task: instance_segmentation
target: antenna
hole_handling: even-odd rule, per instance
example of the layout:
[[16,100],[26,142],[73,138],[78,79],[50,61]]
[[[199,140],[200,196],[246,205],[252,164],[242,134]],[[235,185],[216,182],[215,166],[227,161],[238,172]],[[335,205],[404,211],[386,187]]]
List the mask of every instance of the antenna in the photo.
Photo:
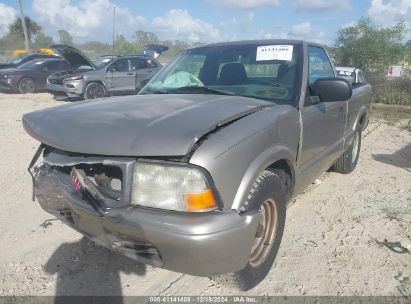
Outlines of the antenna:
[[114,50],[115,52],[115,8],[116,8],[114,4],[113,7],[113,15],[112,32],[112,53],[113,57],[115,55]]

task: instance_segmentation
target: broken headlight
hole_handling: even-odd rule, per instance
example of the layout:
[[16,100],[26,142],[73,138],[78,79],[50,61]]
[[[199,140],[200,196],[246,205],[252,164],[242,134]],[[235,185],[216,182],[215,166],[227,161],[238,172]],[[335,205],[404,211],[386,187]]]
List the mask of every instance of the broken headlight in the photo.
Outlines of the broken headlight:
[[200,212],[213,210],[218,206],[212,190],[206,178],[202,172],[195,168],[178,165],[137,162],[134,169],[132,186],[131,205],[140,206],[162,209],[191,212]]

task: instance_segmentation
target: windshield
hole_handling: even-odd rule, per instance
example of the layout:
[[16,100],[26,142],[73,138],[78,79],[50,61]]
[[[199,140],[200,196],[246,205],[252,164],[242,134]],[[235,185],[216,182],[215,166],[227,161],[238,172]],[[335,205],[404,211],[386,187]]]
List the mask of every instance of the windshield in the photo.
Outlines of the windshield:
[[20,63],[23,59],[29,56],[29,54],[23,54],[16,56],[8,60],[7,63],[10,64],[16,65]]
[[39,59],[35,60],[29,61],[19,66],[18,68],[23,69],[31,69],[37,67],[41,65],[46,61],[44,60]]
[[273,101],[290,101],[294,99],[297,91],[297,79],[301,47],[297,45],[268,45],[248,44],[246,45],[235,45],[204,47],[186,50],[182,52],[171,62],[164,67],[147,85],[140,94],[169,94],[173,93],[184,94],[206,93],[215,94],[237,95]]
[[108,65],[113,59],[114,58],[106,57],[100,57],[102,58],[97,58],[93,60],[92,61],[97,68],[98,69],[102,68]]

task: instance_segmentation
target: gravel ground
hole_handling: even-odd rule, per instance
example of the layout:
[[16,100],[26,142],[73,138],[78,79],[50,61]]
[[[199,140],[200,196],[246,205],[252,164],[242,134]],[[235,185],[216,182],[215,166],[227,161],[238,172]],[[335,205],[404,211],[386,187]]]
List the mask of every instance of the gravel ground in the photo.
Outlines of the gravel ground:
[[[291,204],[288,210],[285,233],[279,253],[268,277],[257,287],[242,294],[249,295],[314,295],[411,296],[411,141],[410,122],[409,117],[396,123],[378,118],[373,120],[363,135],[362,151],[357,169],[350,175],[325,173]],[[115,254],[86,240],[79,234],[57,221],[31,201],[31,180],[26,169],[39,143],[25,134],[21,124],[21,118],[24,113],[58,104],[48,94],[22,95],[0,94],[0,191],[3,196],[0,202],[0,248],[0,295],[238,295],[238,291],[208,279],[184,275],[140,264]]]

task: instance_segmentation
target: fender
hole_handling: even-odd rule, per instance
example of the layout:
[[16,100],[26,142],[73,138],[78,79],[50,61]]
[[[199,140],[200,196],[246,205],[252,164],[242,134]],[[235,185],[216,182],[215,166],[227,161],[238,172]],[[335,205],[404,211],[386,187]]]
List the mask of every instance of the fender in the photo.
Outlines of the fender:
[[[363,104],[359,110],[355,120],[355,122],[352,129],[353,131],[357,130],[358,126],[359,126],[361,117],[365,114],[366,121],[368,118],[368,109]],[[366,124],[365,123],[362,127],[364,130],[364,126],[366,126]]]
[[286,146],[282,145],[277,145],[266,150],[262,153],[250,164],[245,173],[236,193],[235,198],[232,205],[232,209],[239,210],[243,207],[253,183],[257,178],[261,172],[277,161],[282,160],[286,160],[290,166],[292,175],[293,185],[294,183],[296,169],[295,166],[295,156]]

